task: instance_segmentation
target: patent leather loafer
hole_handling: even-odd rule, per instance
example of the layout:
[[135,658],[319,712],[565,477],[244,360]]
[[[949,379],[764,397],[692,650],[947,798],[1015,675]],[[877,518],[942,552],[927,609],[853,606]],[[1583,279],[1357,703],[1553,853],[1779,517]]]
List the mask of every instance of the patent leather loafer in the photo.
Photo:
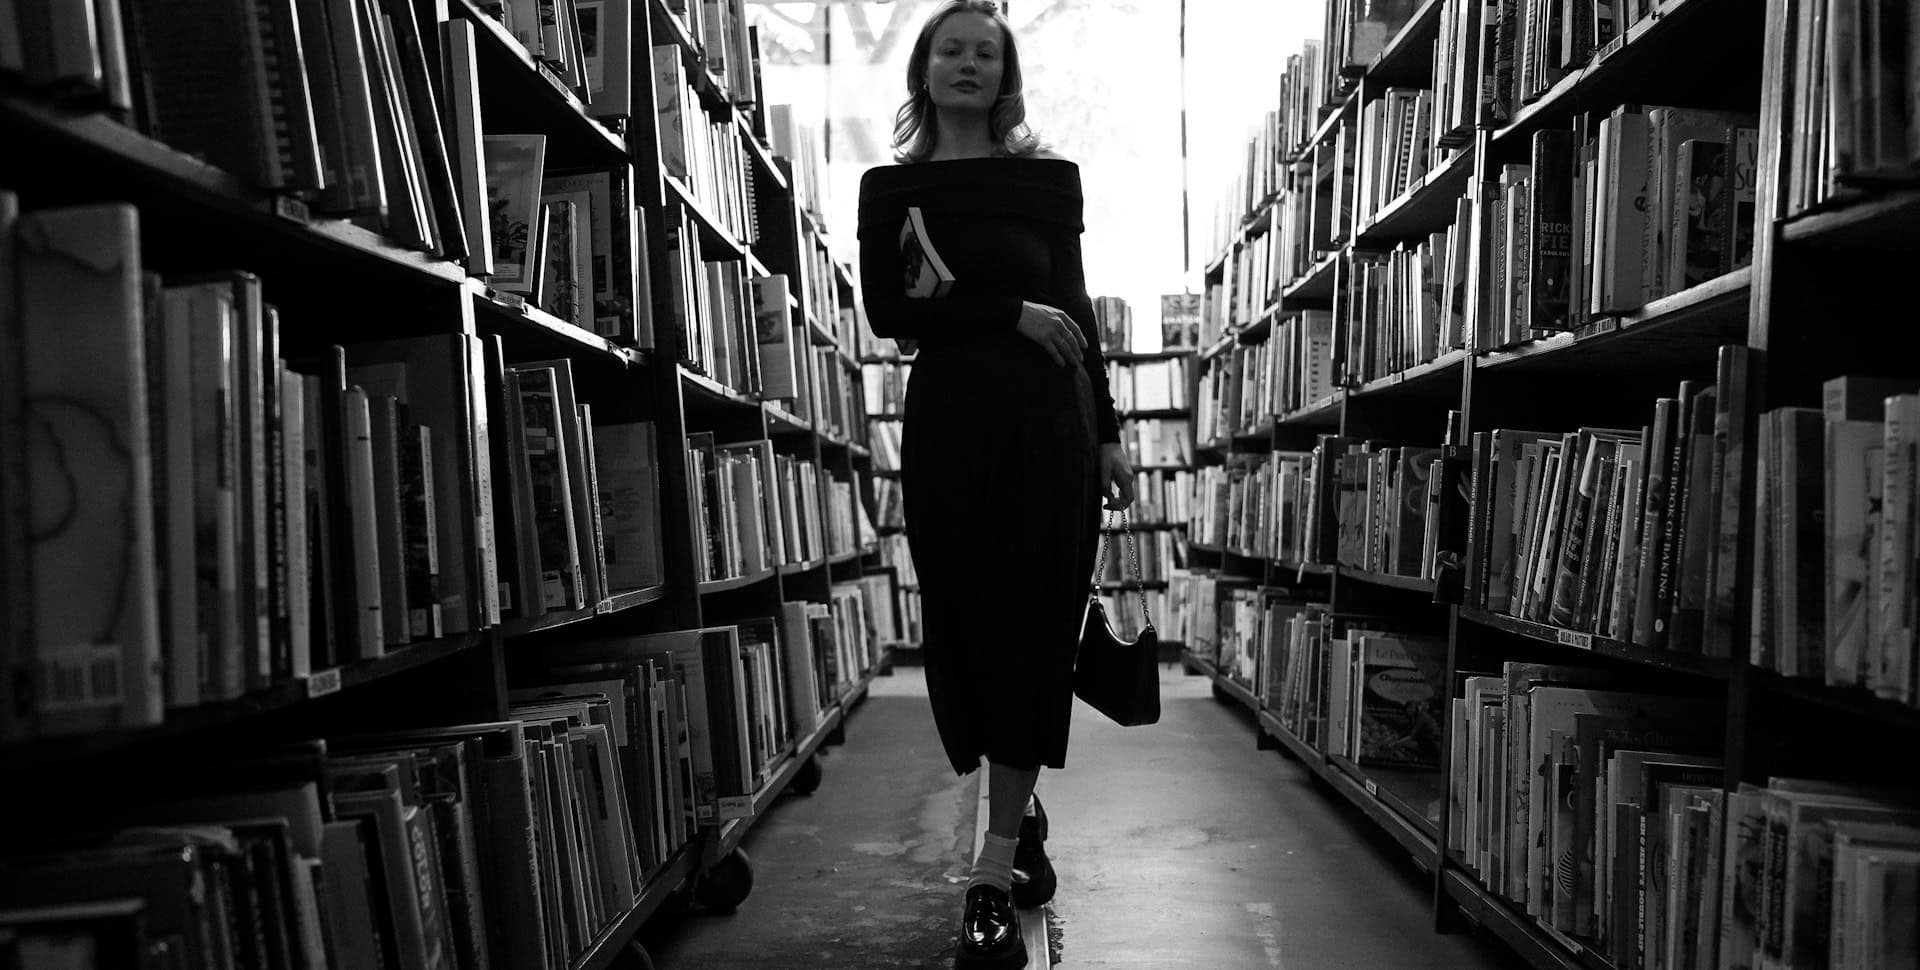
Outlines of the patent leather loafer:
[[1045,905],[1053,898],[1057,887],[1057,876],[1044,848],[1048,827],[1047,815],[1036,797],[1034,814],[1022,818],[1013,862],[1014,880],[1011,896],[1015,907],[1029,909]]
[[955,970],[1015,970],[1027,966],[1028,958],[1017,911],[1009,894],[991,886],[980,885],[969,888],[966,895],[959,946],[954,965]]

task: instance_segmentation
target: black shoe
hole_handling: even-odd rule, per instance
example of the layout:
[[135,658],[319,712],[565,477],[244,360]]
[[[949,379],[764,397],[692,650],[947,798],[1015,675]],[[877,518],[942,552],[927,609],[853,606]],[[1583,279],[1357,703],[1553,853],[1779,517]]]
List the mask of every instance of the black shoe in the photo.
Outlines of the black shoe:
[[1016,970],[1027,966],[1028,958],[1018,914],[1009,895],[992,886],[978,885],[967,890],[959,945],[954,965],[955,970]]
[[1045,905],[1053,898],[1057,887],[1057,876],[1045,851],[1044,844],[1048,831],[1048,820],[1043,807],[1035,797],[1035,813],[1022,818],[1013,862],[1014,880],[1011,897],[1015,906],[1022,909],[1029,909]]

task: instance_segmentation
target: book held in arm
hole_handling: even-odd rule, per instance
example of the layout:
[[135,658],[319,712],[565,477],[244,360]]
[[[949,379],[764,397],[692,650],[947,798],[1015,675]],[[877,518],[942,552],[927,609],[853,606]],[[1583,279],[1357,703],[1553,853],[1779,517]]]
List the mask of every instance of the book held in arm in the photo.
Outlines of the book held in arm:
[[906,295],[910,298],[921,299],[944,297],[950,292],[955,278],[930,238],[921,207],[909,205],[899,236]]

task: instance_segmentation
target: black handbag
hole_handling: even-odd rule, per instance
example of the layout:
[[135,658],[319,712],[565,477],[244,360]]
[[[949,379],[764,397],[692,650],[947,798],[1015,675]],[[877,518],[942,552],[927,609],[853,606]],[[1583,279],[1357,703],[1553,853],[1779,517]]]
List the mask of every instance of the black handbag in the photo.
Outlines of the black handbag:
[[1098,594],[1111,533],[1103,535],[1099,559],[1089,593],[1073,676],[1074,695],[1121,726],[1154,725],[1160,718],[1158,661],[1159,641],[1148,608],[1130,523],[1122,509],[1122,520],[1136,591],[1140,596],[1144,627],[1139,636],[1130,642],[1115,633]]

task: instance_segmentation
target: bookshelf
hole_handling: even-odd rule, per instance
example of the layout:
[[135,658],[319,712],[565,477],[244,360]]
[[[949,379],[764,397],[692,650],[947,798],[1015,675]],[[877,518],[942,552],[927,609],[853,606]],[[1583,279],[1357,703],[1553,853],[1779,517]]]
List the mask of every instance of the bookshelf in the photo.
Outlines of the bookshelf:
[[[1867,25],[1895,6],[1772,0],[1760,11],[1722,0],[1613,4],[1611,36],[1570,30],[1551,43],[1507,25],[1571,9],[1422,0],[1367,8],[1397,19],[1386,41],[1349,63],[1355,5],[1329,4],[1328,37],[1290,60],[1278,107],[1248,148],[1250,175],[1224,193],[1212,257],[1204,264],[1206,378],[1256,395],[1200,394],[1219,414],[1202,420],[1191,576],[1178,594],[1192,635],[1182,661],[1247,718],[1260,742],[1302,763],[1432,876],[1436,929],[1485,931],[1534,967],[1828,965],[1828,908],[1781,934],[1781,917],[1737,908],[1759,881],[1792,877],[1823,894],[1841,889],[1754,851],[1742,831],[1827,845],[1856,831],[1835,817],[1886,820],[1911,836],[1906,769],[1866,755],[1862,737],[1904,743],[1918,727],[1904,602],[1913,596],[1909,433],[1900,418],[1920,383],[1908,332],[1837,330],[1909,299],[1919,211],[1910,161],[1885,152],[1909,122],[1848,107],[1881,99],[1910,109],[1912,96],[1845,73]],[[1662,766],[1641,794],[1608,805],[1669,829],[1646,848],[1675,869],[1676,888],[1652,890],[1632,865],[1579,889],[1549,885],[1546,850],[1510,849],[1525,807],[1478,800],[1505,785],[1538,797],[1491,732],[1544,717],[1566,741],[1611,717]],[[1339,749],[1365,705],[1358,629],[1427,642],[1411,655],[1435,702],[1428,767],[1414,771]],[[1381,450],[1433,455],[1425,564],[1413,571],[1355,560],[1377,555]],[[1541,496],[1514,464],[1572,446],[1615,484],[1578,546],[1559,534],[1566,512],[1536,501],[1530,525],[1514,502]],[[1651,226],[1635,239],[1593,220],[1618,202],[1598,140],[1624,137],[1645,121],[1647,161],[1679,182],[1648,197]],[[1258,382],[1259,349],[1314,312],[1328,314],[1329,386],[1275,399]],[[1573,182],[1568,312],[1517,291],[1543,279],[1536,199],[1551,204]],[[1364,274],[1448,226],[1457,236],[1414,261],[1415,284],[1443,283],[1431,308],[1393,267],[1380,291]],[[1840,595],[1865,599],[1867,640],[1842,627],[1783,627]],[[1431,127],[1393,135],[1398,160],[1365,152],[1398,105],[1432,98]],[[1538,836],[1556,852],[1570,839],[1609,864],[1629,850],[1577,822]],[[1700,406],[1663,446],[1646,434],[1689,393]],[[1305,103],[1290,88],[1296,64],[1336,51]],[[1659,519],[1643,494],[1655,448],[1669,468]],[[1907,923],[1854,913],[1868,939],[1900,939]],[[1634,906],[1621,892],[1648,892],[1646,926],[1606,924]],[[1587,797],[1583,760],[1545,796]],[[1415,178],[1395,166],[1435,146],[1451,152]],[[1685,190],[1708,221],[1670,217]],[[1644,756],[1602,743],[1595,753],[1617,766]],[[1850,553],[1851,529],[1863,528],[1881,552]],[[1613,428],[1634,451],[1591,443]],[[1415,293],[1383,315],[1378,293]],[[1399,192],[1383,201],[1368,190],[1398,176]],[[1614,705],[1641,695],[1656,698],[1632,714]],[[1861,478],[1835,477],[1872,454]],[[1627,529],[1651,551],[1623,550]],[[1659,567],[1627,582],[1631,562]]]
[[[79,59],[0,64],[0,198],[0,326],[4,585],[0,778],[49,797],[10,800],[0,832],[0,909],[93,897],[130,857],[96,840],[130,824],[188,821],[252,826],[232,850],[199,846],[195,875],[233,888],[206,917],[257,924],[289,952],[239,957],[234,966],[307,965],[341,941],[346,913],[362,912],[390,966],[432,941],[451,966],[606,967],[637,958],[637,930],[679,898],[732,910],[752,891],[741,840],[777,797],[822,784],[821,748],[838,742],[899,638],[898,574],[865,563],[881,541],[863,501],[876,472],[859,388],[862,324],[850,272],[829,255],[812,133],[760,93],[744,3],[716,3],[680,15],[659,0],[561,0],[558,31],[515,31],[503,18],[534,3],[262,3],[247,16],[300,19],[310,46],[272,62],[217,56],[217,83],[262,93],[284,125],[265,135],[237,116],[210,151],[170,98],[178,51],[203,42],[259,52],[228,7],[208,14],[190,39],[151,29],[142,0],[102,0],[94,13],[117,28],[78,38],[58,24],[28,23],[29,45]],[[27,514],[45,515],[47,452],[15,436],[38,403],[15,367],[60,357],[70,338],[99,366],[61,380],[116,402],[132,457],[85,472],[152,510],[123,524],[155,557],[30,545]],[[119,609],[150,616],[81,679],[32,617],[91,595]],[[318,899],[319,872],[355,867],[417,891]],[[76,286],[56,264],[61,246],[109,257],[117,286]],[[76,561],[144,577],[104,594],[58,572]],[[526,179],[538,219],[517,244],[476,212],[514,219]],[[219,334],[227,353],[188,378],[187,333]],[[515,174],[487,170],[507,149],[537,137],[543,161]],[[188,510],[217,491],[234,509],[200,539]],[[267,175],[222,161],[235,146],[295,159]],[[382,88],[381,105],[354,129],[352,85]],[[218,399],[228,437],[182,435]],[[41,876],[81,864],[109,866],[73,890]],[[349,811],[347,793],[367,793],[404,822]],[[168,455],[228,461],[222,486]],[[525,872],[492,860],[486,848],[516,838]],[[54,312],[92,321],[94,336],[54,334]],[[508,269],[522,247],[544,268],[516,286]],[[340,824],[351,849],[322,853],[319,828]],[[338,174],[375,159],[388,167],[379,183]],[[367,853],[390,835],[414,846],[410,858]],[[196,612],[230,594],[239,605],[227,620]],[[755,334],[756,311],[775,317],[772,342]],[[214,963],[190,944],[182,963]],[[155,888],[149,914],[174,902]]]

